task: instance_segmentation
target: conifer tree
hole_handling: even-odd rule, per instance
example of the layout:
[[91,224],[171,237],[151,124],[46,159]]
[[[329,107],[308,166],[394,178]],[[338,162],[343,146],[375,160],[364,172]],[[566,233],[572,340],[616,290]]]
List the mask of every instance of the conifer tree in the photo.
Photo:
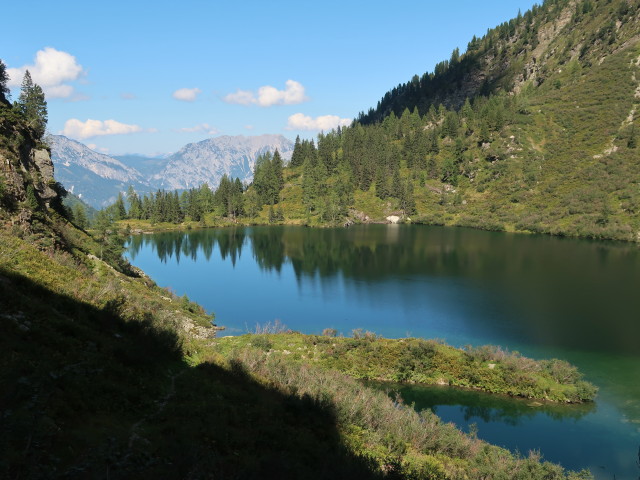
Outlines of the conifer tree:
[[36,212],[39,208],[39,202],[36,194],[35,189],[32,184],[28,184],[26,191],[26,206],[31,210]]
[[127,197],[129,204],[129,210],[128,214],[129,218],[136,219],[142,219],[142,205],[141,201],[139,197],[132,186],[129,186],[127,192]]
[[76,226],[84,230],[88,227],[88,220],[86,215],[86,211],[82,203],[78,203],[73,207],[73,212],[74,222]]
[[27,69],[22,82],[20,95],[16,104],[19,110],[25,117],[28,123],[34,130],[40,140],[44,135],[48,119],[47,106],[44,93],[39,85],[33,83],[30,73]]
[[119,192],[114,206],[114,214],[115,220],[122,220],[127,218],[127,214],[122,193],[123,192]]
[[284,164],[281,156],[277,148],[273,154],[272,163],[272,169],[273,183],[272,190],[276,190],[273,193],[274,201],[277,203],[279,199],[279,192],[283,189],[284,185],[283,170]]
[[304,161],[304,157],[303,146],[300,140],[300,136],[297,134],[292,155],[289,165],[291,167],[297,167],[302,165]]
[[253,188],[249,188],[245,194],[244,199],[246,213],[250,218],[254,218],[258,216],[262,208],[262,203],[257,193],[255,188],[251,187]]
[[6,66],[0,58],[0,101],[7,101],[10,95],[10,91],[8,87],[7,88],[7,84],[9,77],[6,71]]
[[393,174],[392,180],[391,191],[391,195],[397,198],[401,198],[403,194],[403,187],[399,172],[397,169]]
[[400,208],[402,209],[405,216],[412,215],[416,213],[416,205],[414,195],[413,184],[410,179],[407,179],[401,190],[401,194],[399,198],[400,202]]

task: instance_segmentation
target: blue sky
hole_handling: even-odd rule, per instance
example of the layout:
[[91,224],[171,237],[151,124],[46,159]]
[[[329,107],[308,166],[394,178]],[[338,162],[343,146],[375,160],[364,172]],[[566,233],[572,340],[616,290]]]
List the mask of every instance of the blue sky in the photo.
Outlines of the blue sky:
[[[150,155],[174,152],[185,144],[218,135],[255,135],[270,133],[313,138],[319,130],[352,120],[360,112],[374,106],[385,92],[415,75],[431,71],[437,62],[448,58],[455,46],[464,51],[472,35],[482,36],[488,29],[529,9],[535,2],[529,0],[445,1],[411,0],[354,2],[232,1],[135,2],[22,1],[3,4],[3,31],[0,37],[0,55],[18,85],[26,66],[47,94],[50,132],[75,138],[97,150],[113,154],[138,153]],[[20,88],[12,88],[14,100]]]

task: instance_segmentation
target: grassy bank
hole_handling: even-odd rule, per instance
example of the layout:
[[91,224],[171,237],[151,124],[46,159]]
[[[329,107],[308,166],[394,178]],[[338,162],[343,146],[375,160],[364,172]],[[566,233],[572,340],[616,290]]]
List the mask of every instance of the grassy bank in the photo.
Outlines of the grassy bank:
[[494,393],[559,402],[576,403],[593,400],[597,391],[596,387],[581,379],[582,375],[571,365],[559,359],[537,361],[493,346],[473,347],[458,349],[436,341],[411,338],[394,340],[382,338],[370,333],[356,331],[353,338],[348,338],[287,333],[251,335],[236,337],[227,337],[216,340],[216,349],[226,355],[245,348],[263,351],[299,365],[307,363],[324,369],[342,372],[354,378],[401,382],[468,387]]

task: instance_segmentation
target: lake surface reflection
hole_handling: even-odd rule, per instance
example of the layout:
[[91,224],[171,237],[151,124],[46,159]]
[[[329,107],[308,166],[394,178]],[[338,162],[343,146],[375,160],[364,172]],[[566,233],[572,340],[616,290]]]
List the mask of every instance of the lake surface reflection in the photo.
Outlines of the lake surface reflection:
[[[292,329],[315,334],[330,326],[348,336],[357,327],[389,337],[414,336],[443,339],[454,345],[495,343],[534,357],[559,357],[575,363],[601,390],[595,408],[569,407],[571,414],[550,414],[552,410],[510,407],[511,416],[497,409],[482,410],[482,399],[453,402],[454,395],[424,394],[428,407],[464,427],[476,421],[480,437],[523,451],[538,447],[546,458],[571,468],[590,467],[599,478],[637,478],[640,471],[636,464],[640,442],[640,294],[640,251],[636,245],[508,234],[442,227],[369,225],[342,229],[312,229],[300,227],[268,227],[213,229],[181,233],[165,233],[131,237],[128,257],[159,284],[189,297],[216,313],[216,323],[227,326],[227,334],[240,334],[277,318]],[[487,425],[516,429],[513,435],[504,434],[496,440]],[[563,441],[558,440],[561,431],[575,432]]]

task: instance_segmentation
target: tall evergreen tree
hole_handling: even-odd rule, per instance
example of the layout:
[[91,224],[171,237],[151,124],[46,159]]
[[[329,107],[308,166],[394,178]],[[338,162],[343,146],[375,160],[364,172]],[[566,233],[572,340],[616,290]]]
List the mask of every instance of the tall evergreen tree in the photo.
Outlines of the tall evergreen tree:
[[289,165],[291,167],[296,167],[301,166],[304,162],[304,156],[303,147],[298,134],[294,144],[294,149],[292,155]]
[[129,218],[136,219],[142,219],[142,203],[139,197],[132,186],[129,186],[127,192],[127,198],[129,205],[129,210],[128,214]]
[[118,192],[118,196],[114,205],[114,214],[115,220],[122,220],[127,218],[127,214],[123,196],[122,192]]
[[79,202],[73,206],[73,212],[74,222],[76,226],[84,230],[88,227],[88,221],[85,208],[84,208],[83,204]]
[[43,137],[45,132],[48,119],[47,108],[47,104],[44,93],[39,85],[33,83],[30,73],[27,69],[22,82],[20,95],[16,104],[19,110],[25,117],[28,123],[34,130],[39,139]]
[[6,66],[0,58],[0,101],[8,102],[10,94],[10,90],[7,86],[7,84],[9,77],[6,71]]

